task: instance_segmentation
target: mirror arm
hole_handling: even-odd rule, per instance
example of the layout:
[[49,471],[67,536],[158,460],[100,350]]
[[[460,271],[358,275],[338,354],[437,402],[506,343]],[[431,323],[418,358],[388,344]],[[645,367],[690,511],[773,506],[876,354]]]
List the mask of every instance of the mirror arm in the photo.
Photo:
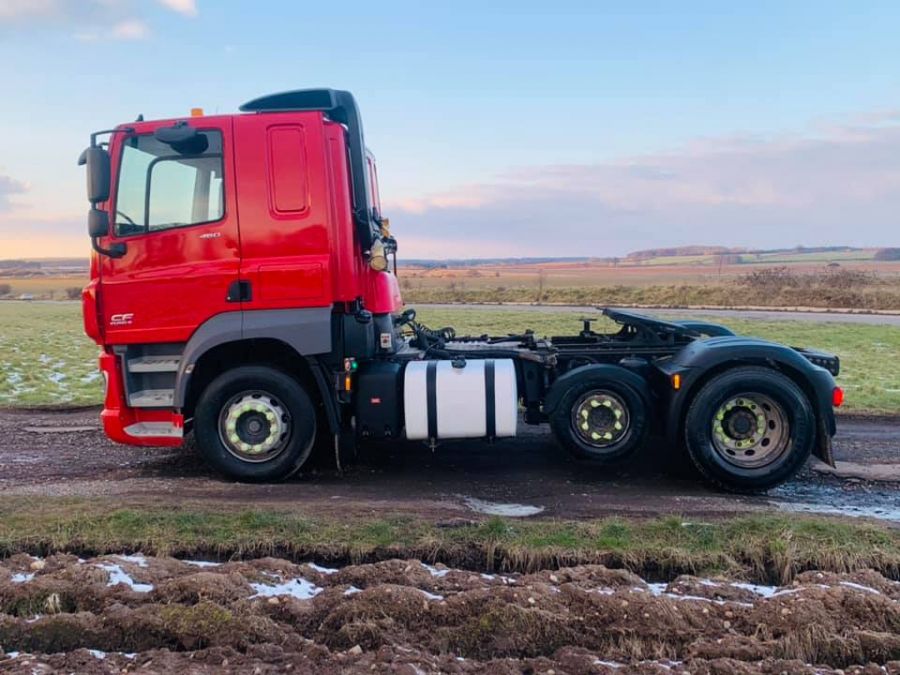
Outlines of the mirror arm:
[[114,259],[120,258],[124,256],[127,250],[125,243],[115,243],[108,249],[102,248],[99,244],[99,238],[95,237],[91,237],[91,242],[93,250],[99,254],[107,256]]

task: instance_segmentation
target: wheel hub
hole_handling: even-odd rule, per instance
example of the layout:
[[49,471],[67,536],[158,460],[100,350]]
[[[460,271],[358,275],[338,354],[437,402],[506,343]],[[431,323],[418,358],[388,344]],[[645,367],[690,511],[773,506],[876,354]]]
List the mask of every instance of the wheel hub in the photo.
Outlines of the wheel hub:
[[627,407],[623,401],[613,393],[604,391],[593,391],[583,396],[576,404],[573,410],[572,423],[577,433],[585,442],[597,447],[606,447],[612,445],[622,439],[628,431],[630,423]]
[[728,399],[717,410],[712,423],[712,440],[716,451],[728,462],[744,468],[755,468],[770,463],[783,453],[788,446],[790,434],[787,418],[781,406],[772,399],[761,394],[749,393]]
[[247,392],[234,397],[222,410],[219,427],[220,438],[230,453],[243,460],[256,462],[269,460],[282,451],[286,443],[290,429],[289,416],[281,403],[273,396],[260,392]]

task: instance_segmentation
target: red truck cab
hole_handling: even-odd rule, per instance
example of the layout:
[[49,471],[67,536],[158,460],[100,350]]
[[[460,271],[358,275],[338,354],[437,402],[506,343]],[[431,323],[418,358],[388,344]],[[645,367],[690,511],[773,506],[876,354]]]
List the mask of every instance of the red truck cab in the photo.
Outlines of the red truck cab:
[[108,154],[108,177],[94,180],[108,191],[94,194],[92,218],[105,221],[95,233],[90,282],[83,295],[86,332],[102,347],[101,366],[108,384],[102,418],[109,437],[128,444],[180,444],[185,414],[189,417],[200,383],[190,384],[199,361],[211,350],[255,340],[281,340],[302,358],[332,353],[345,331],[333,315],[361,320],[392,333],[387,319],[403,305],[395,275],[387,269],[387,256],[396,246],[381,216],[374,157],[365,148],[355,103],[349,94],[324,89],[267,96],[243,106],[246,113],[134,122],[109,131],[108,150],[95,145],[94,156]]

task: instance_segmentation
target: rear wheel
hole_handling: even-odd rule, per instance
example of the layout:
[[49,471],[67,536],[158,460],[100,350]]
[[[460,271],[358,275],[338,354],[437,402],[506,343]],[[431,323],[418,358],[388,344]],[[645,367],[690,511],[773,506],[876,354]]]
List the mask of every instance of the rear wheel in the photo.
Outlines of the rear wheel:
[[605,378],[589,378],[572,386],[562,398],[550,416],[550,423],[556,437],[575,457],[611,462],[621,460],[630,455],[643,444],[649,428],[647,406],[642,397],[635,389],[623,382]]
[[764,491],[789,479],[804,465],[812,450],[815,438],[815,417],[806,395],[790,378],[775,370],[762,367],[743,367],[728,371],[714,378],[701,389],[690,406],[685,421],[685,435],[688,452],[694,464],[705,478],[719,487],[738,492],[753,492]]
[[300,469],[311,453],[316,433],[316,413],[309,396],[300,383],[284,372],[265,366],[244,366],[222,374],[210,383],[201,396],[195,410],[194,425],[198,448],[205,460],[217,470],[235,479],[245,481],[265,481],[285,479]]

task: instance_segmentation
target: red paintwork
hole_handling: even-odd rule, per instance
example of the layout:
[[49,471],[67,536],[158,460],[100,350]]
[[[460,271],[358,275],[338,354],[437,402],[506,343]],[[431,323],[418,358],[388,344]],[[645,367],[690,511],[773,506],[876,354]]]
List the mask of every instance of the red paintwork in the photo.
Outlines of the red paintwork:
[[106,394],[101,419],[105,433],[111,440],[121,443],[142,446],[161,446],[176,447],[182,445],[182,439],[175,437],[138,437],[129,435],[125,430],[127,426],[140,422],[169,422],[183,429],[183,416],[176,412],[165,410],[148,410],[132,408],[126,405],[119,360],[114,354],[103,352],[99,358],[100,369],[106,381]]
[[[287,112],[186,118],[186,122],[202,130],[217,130],[222,134],[225,178],[225,217],[217,222],[119,238],[114,235],[102,239],[101,246],[124,242],[128,252],[118,259],[92,254],[91,281],[83,295],[85,332],[106,350],[113,345],[187,341],[200,324],[217,314],[228,311],[341,306],[359,299],[373,313],[393,313],[403,306],[395,275],[371,270],[360,250],[351,216],[351,191],[344,129],[318,112]],[[109,351],[101,357],[101,366],[110,379],[103,419],[106,430],[112,439],[141,445],[146,439],[129,438],[121,429],[135,421],[150,420],[151,411],[129,409],[122,398],[121,375]],[[114,215],[116,178],[126,134],[118,133],[111,136],[113,193],[108,203],[98,205]],[[226,302],[227,287],[238,279],[251,282],[252,301],[241,303]],[[148,134],[177,120],[128,123],[136,134]],[[368,167],[373,188],[372,203],[379,207],[375,161],[370,157]],[[152,411],[153,419],[173,420],[173,413]],[[151,439],[153,444],[171,444],[172,439]]]

